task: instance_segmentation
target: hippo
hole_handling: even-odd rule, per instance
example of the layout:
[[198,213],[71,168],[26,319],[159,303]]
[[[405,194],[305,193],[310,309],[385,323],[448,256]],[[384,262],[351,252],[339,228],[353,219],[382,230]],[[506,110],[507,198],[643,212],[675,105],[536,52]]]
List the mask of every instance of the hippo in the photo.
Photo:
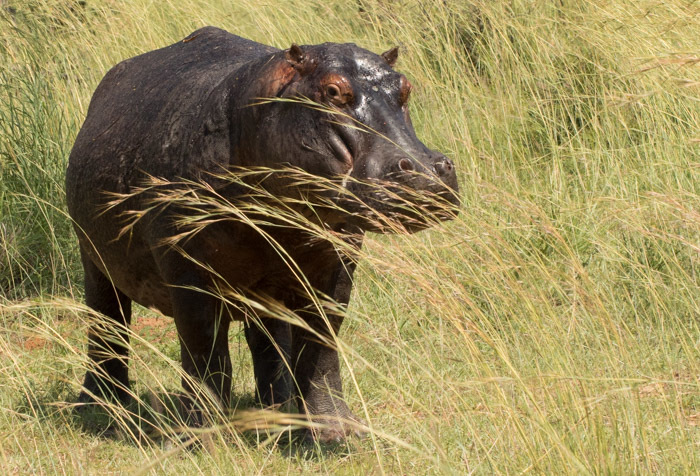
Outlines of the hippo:
[[[77,234],[85,279],[85,301],[95,314],[88,331],[89,366],[78,401],[88,404],[108,399],[126,404],[131,396],[128,373],[128,334],[132,301],[174,318],[180,345],[184,395],[193,395],[205,388],[225,408],[230,399],[232,367],[227,338],[230,322],[242,320],[246,340],[252,354],[257,398],[263,406],[296,405],[303,418],[323,423],[306,430],[308,438],[320,442],[341,441],[358,430],[360,419],[353,415],[343,397],[337,346],[331,345],[339,330],[350,297],[357,255],[365,232],[414,232],[455,217],[460,204],[454,163],[443,154],[429,149],[415,135],[407,105],[412,87],[407,78],[393,69],[398,57],[398,47],[378,55],[352,44],[295,45],[285,51],[245,39],[215,27],[204,27],[172,45],[120,62],[107,73],[96,89],[70,155],[66,176],[67,206]],[[249,212],[217,216],[178,242],[185,217],[208,213],[205,201],[169,200],[155,192],[154,180],[177,197],[181,186],[198,184],[201,197],[216,197]],[[322,239],[304,226],[280,225],[282,219],[252,220],[255,208],[243,206],[260,196],[271,197],[271,208],[307,208],[298,212],[320,230],[326,230],[338,240]],[[303,326],[279,318],[250,302],[273,303],[297,317]],[[330,184],[316,193],[308,192],[321,182]],[[284,170],[305,175],[309,180],[298,180]],[[125,227],[125,217],[138,216]]]

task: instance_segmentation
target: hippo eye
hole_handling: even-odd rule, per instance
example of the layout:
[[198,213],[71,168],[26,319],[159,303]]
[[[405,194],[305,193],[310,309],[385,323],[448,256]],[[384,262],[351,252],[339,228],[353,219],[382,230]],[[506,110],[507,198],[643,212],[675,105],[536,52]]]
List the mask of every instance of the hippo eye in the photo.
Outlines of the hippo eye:
[[335,105],[342,106],[351,103],[353,99],[353,92],[349,81],[344,77],[338,74],[332,73],[324,77],[321,82],[322,90],[326,100]]
[[340,97],[340,89],[337,85],[333,84],[330,84],[326,86],[326,94],[330,99],[335,100],[339,99]]

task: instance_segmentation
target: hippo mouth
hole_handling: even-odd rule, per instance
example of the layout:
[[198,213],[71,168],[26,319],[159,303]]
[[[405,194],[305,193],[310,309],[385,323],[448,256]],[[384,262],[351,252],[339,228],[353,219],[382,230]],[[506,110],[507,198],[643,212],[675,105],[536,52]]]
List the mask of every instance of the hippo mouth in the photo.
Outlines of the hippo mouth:
[[348,193],[340,198],[337,203],[348,215],[348,221],[366,231],[389,233],[406,231],[412,233],[437,225],[438,223],[454,219],[459,213],[460,200],[455,190],[440,182],[427,189],[414,189],[394,182],[379,180],[359,180],[349,179],[349,173],[345,178],[343,184]]

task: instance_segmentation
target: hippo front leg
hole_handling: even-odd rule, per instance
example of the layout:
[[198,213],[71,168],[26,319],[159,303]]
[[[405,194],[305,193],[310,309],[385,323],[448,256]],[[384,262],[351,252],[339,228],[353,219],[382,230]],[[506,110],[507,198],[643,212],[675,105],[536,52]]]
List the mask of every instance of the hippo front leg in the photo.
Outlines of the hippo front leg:
[[193,411],[194,424],[202,424],[196,401],[206,402],[209,398],[203,395],[201,401],[196,397],[202,393],[194,382],[204,382],[223,409],[228,408],[230,397],[232,368],[228,345],[228,332],[231,319],[219,300],[209,294],[206,280],[199,278],[195,272],[189,271],[179,275],[177,279],[173,279],[170,291],[174,318],[180,343],[182,368],[187,375],[182,378],[182,384],[185,391],[188,411]]
[[[319,342],[319,337],[296,326],[293,332],[293,372],[300,398],[299,409],[304,411],[315,423],[320,423],[323,427],[311,429],[309,437],[322,442],[339,442],[354,431],[348,422],[361,421],[352,414],[344,399],[339,368],[339,358],[337,349],[326,343]],[[317,332],[332,342],[331,332],[336,335],[342,321],[341,316],[329,316],[332,332],[320,317],[306,319]]]
[[[315,422],[321,423],[324,427],[311,430],[310,436],[321,442],[341,442],[347,435],[361,433],[351,422],[363,423],[349,409],[343,395],[338,350],[333,344],[345,315],[329,312],[325,318],[310,310],[315,306],[309,305],[301,314],[304,319],[318,335],[297,326],[293,327],[292,344],[292,361],[294,378],[301,398],[299,408],[304,410]],[[329,287],[330,294],[343,308],[347,307],[350,297],[355,264],[350,262],[339,262]],[[324,338],[319,339],[318,334]]]

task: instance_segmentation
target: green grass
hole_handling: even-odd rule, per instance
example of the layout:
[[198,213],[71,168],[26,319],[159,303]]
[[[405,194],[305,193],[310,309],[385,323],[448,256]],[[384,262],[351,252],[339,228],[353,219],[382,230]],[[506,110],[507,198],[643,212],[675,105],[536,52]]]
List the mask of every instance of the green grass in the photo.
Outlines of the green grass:
[[[330,473],[349,474],[516,473],[691,474],[700,466],[700,5],[693,1],[430,1],[388,0],[263,2],[106,0],[5,1],[0,16],[0,466],[4,473],[62,473],[147,472],[174,474]],[[402,47],[398,67],[416,86],[411,105],[415,129],[426,144],[445,153],[457,163],[464,206],[457,220],[412,236],[368,236],[346,324],[341,333],[346,394],[351,408],[370,423],[372,434],[340,448],[319,450],[288,442],[288,436],[240,431],[252,416],[243,412],[205,432],[200,449],[185,449],[179,442],[186,437],[158,399],[179,391],[178,347],[172,322],[145,309],[135,309],[133,380],[141,405],[80,416],[72,408],[87,361],[84,355],[86,321],[77,246],[64,205],[63,176],[68,155],[96,85],[107,70],[121,59],[175,42],[202,25],[214,25],[281,49],[296,43],[353,42],[379,53],[398,43]],[[231,337],[235,400],[241,410],[251,406],[253,390],[252,366],[241,331],[235,324]]]

